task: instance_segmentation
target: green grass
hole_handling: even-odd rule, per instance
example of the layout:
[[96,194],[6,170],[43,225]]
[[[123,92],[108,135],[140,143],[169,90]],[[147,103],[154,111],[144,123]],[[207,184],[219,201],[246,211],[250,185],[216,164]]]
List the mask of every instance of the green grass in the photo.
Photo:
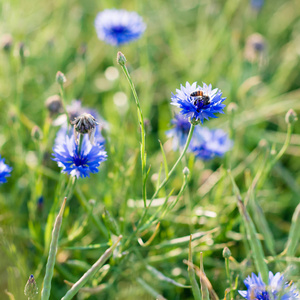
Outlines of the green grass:
[[[68,179],[50,158],[57,127],[52,126],[44,103],[47,97],[60,92],[55,79],[56,71],[66,74],[65,94],[67,104],[73,99],[81,99],[84,106],[96,109],[108,122],[110,128],[105,134],[108,160],[101,165],[99,173],[91,175],[90,179],[79,179],[73,194],[66,204],[60,235],[50,299],[61,299],[70,288],[63,280],[75,283],[115,241],[116,237],[105,227],[102,216],[105,207],[116,223],[123,237],[120,245],[99,272],[84,287],[104,286],[102,290],[93,295],[89,289],[77,299],[155,299],[159,294],[168,299],[194,299],[192,290],[178,285],[191,286],[187,265],[183,261],[188,259],[190,233],[195,237],[192,243],[193,261],[198,267],[202,251],[205,273],[220,298],[224,298],[224,290],[229,287],[222,250],[225,246],[229,247],[236,261],[229,261],[233,280],[238,276],[238,288],[243,289],[243,279],[251,272],[258,272],[251,251],[253,243],[248,241],[245,233],[248,228],[239,212],[236,196],[240,192],[242,200],[248,199],[246,208],[256,226],[269,269],[275,272],[288,270],[289,279],[299,282],[299,253],[296,225],[299,220],[294,216],[294,224],[291,228],[292,216],[299,202],[300,186],[300,128],[295,122],[289,146],[279,160],[273,161],[285,142],[287,130],[285,115],[289,109],[300,110],[299,68],[300,14],[300,1],[268,0],[259,13],[252,11],[249,1],[198,1],[194,0],[154,1],[31,1],[4,0],[0,4],[0,34],[11,33],[14,42],[10,53],[0,51],[0,154],[13,169],[12,176],[0,188],[0,299],[10,299],[3,291],[8,290],[17,299],[26,299],[23,292],[29,275],[33,273],[41,292],[51,237],[52,227],[64,196]],[[170,104],[170,94],[187,81],[207,82],[221,89],[227,99],[224,104],[236,103],[237,109],[234,113],[226,112],[217,119],[206,121],[205,126],[227,130],[234,141],[234,148],[224,158],[206,162],[195,159],[191,154],[186,154],[167,184],[159,193],[147,216],[155,215],[154,221],[140,241],[132,232],[143,214],[142,171],[140,156],[140,129],[133,95],[116,57],[119,49],[125,54],[129,71],[138,95],[144,119],[149,121],[146,130],[147,169],[152,165],[146,185],[148,200],[155,193],[160,166],[164,160],[158,140],[162,143],[170,171],[180,154],[172,150],[172,142],[165,136],[174,108]],[[120,48],[114,48],[97,39],[93,23],[97,12],[112,7],[137,11],[147,23],[147,29],[141,39]],[[244,57],[247,37],[256,32],[262,34],[267,42],[263,65],[248,62]],[[190,171],[187,185],[175,207],[163,214],[154,215],[164,199],[173,190],[169,200],[174,201],[184,182],[182,171],[186,165]],[[35,124],[45,133],[40,141],[34,141],[30,135]],[[118,107],[115,100],[120,92],[126,95],[126,107]],[[18,51],[20,42],[24,42],[26,55],[22,64]],[[289,260],[285,254],[278,256],[284,250],[288,240],[290,229]],[[84,42],[87,47],[86,57],[81,56],[79,49]],[[255,189],[249,189],[254,178],[261,174]],[[108,71],[117,73],[116,80],[109,80]],[[38,208],[37,199],[44,196],[43,208]],[[233,188],[228,169],[237,185],[239,192]],[[166,175],[163,164],[161,179]],[[152,237],[152,242],[143,246]]]

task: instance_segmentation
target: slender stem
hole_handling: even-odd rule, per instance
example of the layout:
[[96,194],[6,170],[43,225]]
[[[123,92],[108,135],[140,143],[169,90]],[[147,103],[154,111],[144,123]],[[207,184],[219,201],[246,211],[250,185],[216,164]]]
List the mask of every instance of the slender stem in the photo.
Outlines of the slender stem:
[[232,278],[230,274],[229,259],[227,258],[225,258],[225,265],[227,277],[229,281],[230,287],[230,295],[231,299],[234,299],[234,294],[233,290],[232,286],[233,288]]
[[128,81],[132,91],[135,101],[137,107],[138,117],[140,125],[141,131],[141,152],[142,172],[142,179],[143,183],[142,184],[142,194],[144,203],[144,207],[146,207],[146,201],[147,197],[146,192],[146,179],[147,175],[146,168],[146,164],[145,143],[145,133],[144,120],[139,100],[137,95],[136,90],[129,73],[127,68],[124,63],[124,65],[121,65],[123,71]]
[[129,245],[133,237],[140,228],[142,224],[153,201],[158,194],[161,189],[166,185],[169,180],[170,177],[182,159],[186,152],[190,143],[195,127],[195,125],[191,124],[190,130],[187,139],[186,143],[182,151],[182,152],[172,168],[169,172],[167,176],[161,184],[160,184],[155,192],[152,197],[148,206],[146,206],[140,219],[138,223],[135,231],[133,231],[131,235],[126,242],[125,247]]
[[59,90],[61,98],[63,108],[67,118],[68,127],[70,124],[70,120],[69,115],[67,111],[66,105],[66,101],[64,91],[63,84],[59,84]]
[[52,233],[52,238],[49,251],[48,259],[46,267],[46,273],[44,279],[44,283],[41,296],[41,300],[48,300],[50,296],[51,285],[51,281],[53,276],[53,272],[55,263],[56,255],[58,244],[59,233],[62,221],[63,214],[67,198],[64,198],[64,200],[58,215],[55,221]]
[[88,280],[94,276],[99,269],[110,257],[122,238],[122,235],[120,235],[117,240],[110,248],[105,251],[103,255],[99,258],[87,272],[77,281],[61,300],[71,300],[76,295],[79,290]]
[[187,150],[194,132],[195,126],[196,125],[191,124],[190,130],[188,135],[186,143],[183,149],[181,154],[170,171],[169,171],[168,175],[158,187],[154,194],[153,195],[148,206],[147,207],[147,211],[150,206],[151,206],[152,202],[156,197],[161,189],[166,185],[169,180],[170,177],[173,173],[177,166],[180,162],[184,156]]

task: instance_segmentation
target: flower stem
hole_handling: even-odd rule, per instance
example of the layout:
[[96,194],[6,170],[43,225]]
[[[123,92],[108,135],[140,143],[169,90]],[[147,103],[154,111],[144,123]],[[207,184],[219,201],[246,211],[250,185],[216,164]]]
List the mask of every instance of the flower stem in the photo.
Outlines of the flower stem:
[[144,120],[138,97],[136,91],[135,87],[132,81],[131,77],[125,64],[121,65],[123,71],[128,81],[132,91],[135,101],[137,107],[138,117],[140,125],[141,131],[141,152],[142,172],[142,182],[143,180],[142,187],[142,194],[144,203],[144,207],[146,207],[146,201],[147,197],[146,192],[146,181],[147,177],[146,164],[145,143],[145,133]]
[[48,300],[50,296],[51,285],[51,281],[53,276],[53,272],[55,263],[56,255],[58,244],[59,233],[62,221],[63,214],[67,198],[65,197],[62,205],[58,215],[55,221],[52,233],[52,238],[49,251],[48,259],[46,267],[46,273],[44,279],[44,283],[41,296],[41,300]]
[[61,98],[63,108],[67,118],[67,123],[69,127],[70,123],[71,125],[69,115],[67,111],[66,104],[65,94],[64,92],[63,83],[59,84],[59,91]]

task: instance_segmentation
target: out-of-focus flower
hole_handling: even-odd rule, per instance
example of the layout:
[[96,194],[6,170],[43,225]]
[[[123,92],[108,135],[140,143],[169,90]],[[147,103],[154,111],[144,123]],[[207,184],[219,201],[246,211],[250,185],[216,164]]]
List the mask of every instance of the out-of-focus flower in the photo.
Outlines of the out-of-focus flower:
[[9,177],[10,175],[10,173],[12,170],[13,169],[6,164],[5,163],[5,158],[1,159],[1,154],[0,157],[0,184],[2,184],[6,182],[7,182],[6,177]]
[[61,85],[67,81],[66,77],[65,77],[64,73],[63,73],[60,71],[59,70],[56,74],[56,79],[57,83]]
[[264,0],[251,0],[250,3],[251,1],[251,5],[253,9],[257,11],[261,10],[261,9],[264,4]]
[[45,102],[45,106],[46,106],[51,116],[58,114],[63,112],[63,107],[61,99],[59,95],[54,95],[49,97],[48,97]]
[[257,62],[260,66],[264,65],[266,62],[266,43],[264,38],[261,34],[257,33],[255,33],[250,35],[247,39],[245,47],[244,54],[245,59],[252,63],[253,63]]
[[212,130],[208,128],[197,126],[195,130],[189,146],[189,151],[193,152],[197,158],[204,160],[208,160],[212,159],[217,156],[221,157],[228,151],[232,148],[233,142],[229,138],[227,134],[221,129],[214,129]]
[[[191,122],[198,123],[201,121],[203,124],[204,119],[217,118],[214,114],[217,113],[224,113],[222,109],[226,106],[222,102],[227,98],[222,98],[222,92],[217,89],[213,89],[211,84],[207,86],[204,82],[203,87],[199,86],[195,81],[191,86],[187,81],[185,87],[181,85],[180,89],[176,89],[176,94],[172,94],[171,100],[172,100],[171,104],[181,108],[181,114],[185,116],[186,118],[190,118]],[[191,94],[196,91],[203,91],[203,97],[192,97]]]
[[278,272],[274,276],[272,272],[269,272],[269,279],[268,286],[262,281],[261,274],[257,276],[253,273],[244,280],[244,283],[247,289],[246,291],[239,291],[240,295],[246,299],[250,300],[254,299],[263,300],[272,300],[270,299],[279,300],[292,300],[299,299],[299,292],[293,286],[289,284],[284,282],[284,276]]
[[140,16],[135,12],[130,12],[125,10],[111,9],[107,9],[97,14],[95,21],[95,26],[97,34],[99,39],[105,41],[105,42],[114,46],[118,46],[132,41],[138,39],[142,35],[146,28],[146,26],[141,16]]
[[[93,146],[89,140],[88,135],[84,134],[81,145],[79,145],[75,142],[75,138],[72,129],[68,134],[66,129],[62,128],[58,133],[53,150],[54,152],[52,155],[54,156],[53,160],[57,162],[59,167],[63,168],[62,172],[70,174],[71,176],[82,177],[89,177],[89,173],[97,173],[101,162],[105,161],[107,157],[103,144],[98,143],[95,137],[95,143]],[[65,129],[65,135],[62,133]]]
[[1,47],[4,51],[9,52],[10,52],[11,49],[13,44],[13,39],[11,35],[9,34],[5,34],[1,36],[0,41]]
[[176,114],[172,120],[171,119],[171,124],[175,126],[174,127],[166,132],[167,137],[172,138],[173,140],[173,149],[174,151],[181,148],[185,145],[191,125],[189,121],[180,114]]

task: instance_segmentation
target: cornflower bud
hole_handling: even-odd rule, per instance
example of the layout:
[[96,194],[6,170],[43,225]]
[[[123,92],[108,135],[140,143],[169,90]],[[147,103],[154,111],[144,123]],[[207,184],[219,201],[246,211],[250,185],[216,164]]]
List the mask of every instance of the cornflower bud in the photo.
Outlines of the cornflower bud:
[[25,286],[24,291],[25,296],[29,297],[28,298],[28,300],[32,300],[35,299],[35,298],[38,293],[38,288],[35,280],[33,275],[30,275],[28,280]]
[[285,120],[287,124],[292,124],[296,122],[298,120],[297,115],[293,109],[288,109],[290,110],[286,113]]
[[226,246],[223,250],[223,257],[225,258],[229,258],[231,256],[231,252],[229,248],[227,247]]
[[58,71],[56,74],[56,79],[57,83],[61,85],[67,81],[67,80],[65,76],[62,72]]
[[70,124],[74,125],[74,132],[75,140],[78,144],[78,134],[82,134],[83,135],[87,133],[88,133],[91,144],[94,144],[94,137],[96,129],[96,127],[98,123],[94,117],[90,114],[86,113],[84,113],[72,120]]
[[184,167],[183,171],[183,175],[186,176],[188,176],[190,174],[190,170],[186,167]]
[[33,140],[38,141],[39,141],[41,138],[42,140],[43,134],[41,130],[38,126],[34,126],[31,132],[31,137],[32,135]]
[[126,62],[126,59],[123,53],[119,51],[117,54],[117,60],[118,64],[121,64],[119,65],[124,66]]

